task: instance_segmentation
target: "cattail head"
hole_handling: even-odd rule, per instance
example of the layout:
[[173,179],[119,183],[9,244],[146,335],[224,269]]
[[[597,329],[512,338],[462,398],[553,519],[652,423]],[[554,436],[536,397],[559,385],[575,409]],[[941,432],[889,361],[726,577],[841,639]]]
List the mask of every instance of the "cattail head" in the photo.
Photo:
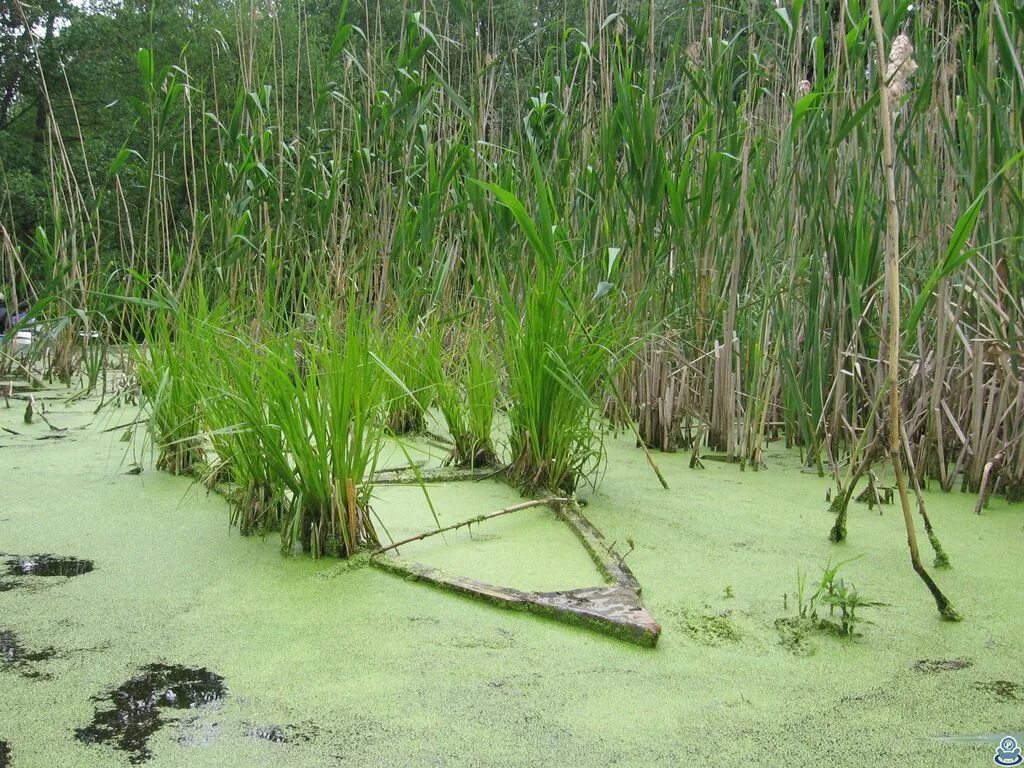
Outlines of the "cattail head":
[[889,100],[892,106],[898,105],[908,89],[908,82],[910,78],[919,67],[913,58],[914,49],[909,37],[901,33],[893,42],[885,75],[885,81]]

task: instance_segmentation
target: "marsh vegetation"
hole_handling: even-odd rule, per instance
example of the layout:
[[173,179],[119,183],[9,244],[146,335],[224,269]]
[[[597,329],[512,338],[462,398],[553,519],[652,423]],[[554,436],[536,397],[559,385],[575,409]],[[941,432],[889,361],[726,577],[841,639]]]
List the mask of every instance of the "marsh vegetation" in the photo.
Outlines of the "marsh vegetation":
[[[675,493],[664,465],[686,459],[695,484],[720,460],[727,472],[798,471],[830,479],[824,514],[811,523],[837,553],[814,588],[801,581],[780,633],[825,628],[850,640],[877,607],[831,565],[860,534],[854,503],[899,508],[911,563],[944,619],[958,620],[961,601],[940,586],[958,554],[928,512],[936,493],[961,494],[965,514],[1024,499],[1024,134],[1024,10],[1009,0],[737,2],[726,7],[652,0],[317,3],[286,0],[177,0],[150,4],[13,0],[0,11],[0,290],[10,311],[0,317],[0,374],[30,387],[61,381],[72,401],[135,415],[119,424],[142,473],[149,448],[160,471],[189,478],[221,494],[240,533],[275,537],[284,553],[350,559],[395,548],[379,490],[389,472],[407,473],[424,493],[424,528],[439,533],[460,528],[436,509],[420,454],[430,445],[450,475],[503,482],[530,499],[582,500],[615,479],[608,440],[624,434],[658,492]],[[797,467],[772,466],[781,445],[798,457]],[[679,611],[683,632],[697,632],[696,612]],[[48,415],[29,398],[25,421]]]
[[[1021,11],[1006,3],[741,5],[730,10],[648,3],[578,6],[459,3],[420,7],[197,2],[162,4],[143,17],[127,6],[82,9],[56,1],[36,7],[16,2],[3,16],[11,63],[0,122],[5,186],[0,280],[14,302],[31,296],[33,309],[6,336],[2,365],[16,372],[44,353],[46,374],[96,389],[111,345],[129,345],[161,469],[231,482],[232,516],[244,532],[280,530],[285,548],[347,555],[378,541],[368,500],[381,437],[422,433],[433,405],[444,415],[455,466],[497,466],[522,490],[568,493],[601,477],[605,432],[631,428],[663,485],[652,449],[716,452],[741,468],[761,469],[766,440],[799,448],[807,467],[836,478],[834,540],[842,541],[852,489],[878,465],[892,466],[912,539],[909,493],[932,486],[976,494],[978,512],[993,493],[1019,499],[1024,488],[1024,390],[1020,373],[1021,265]],[[119,66],[103,65],[105,31],[126,23],[139,35],[115,53]],[[99,108],[89,73],[98,67],[111,98]],[[35,330],[33,346],[13,354],[22,329]],[[492,431],[496,412],[509,426],[500,441]]]

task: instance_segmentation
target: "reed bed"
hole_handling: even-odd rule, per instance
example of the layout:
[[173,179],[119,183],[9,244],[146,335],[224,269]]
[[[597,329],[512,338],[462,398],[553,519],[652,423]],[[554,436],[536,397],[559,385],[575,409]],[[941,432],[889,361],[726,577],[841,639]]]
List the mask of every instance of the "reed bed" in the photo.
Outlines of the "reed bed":
[[[748,0],[730,6],[597,0],[576,6],[490,3],[351,4],[339,10],[239,0],[222,15],[203,55],[153,38],[140,41],[135,77],[112,109],[132,125],[110,152],[84,152],[90,129],[79,121],[73,76],[46,80],[50,103],[43,141],[47,203],[34,230],[19,227],[13,187],[0,199],[0,282],[21,296],[59,296],[41,315],[65,315],[73,332],[101,304],[111,338],[149,339],[139,372],[154,404],[175,380],[174,329],[155,311],[134,311],[163,285],[183,305],[198,291],[244,318],[245,342],[278,362],[267,371],[281,395],[250,421],[277,423],[294,463],[294,513],[251,516],[250,528],[272,518],[315,551],[355,548],[343,520],[354,490],[356,515],[368,520],[358,469],[371,465],[379,430],[421,431],[426,408],[437,402],[457,443],[452,461],[471,464],[494,460],[488,404],[508,403],[512,475],[522,484],[568,492],[600,471],[603,409],[616,423],[637,422],[641,444],[666,450],[701,444],[744,466],[760,467],[763,443],[778,436],[800,449],[808,467],[844,479],[889,433],[887,360],[896,359],[907,469],[915,485],[990,495],[1024,498],[1024,380],[1022,376],[1024,177],[1021,172],[1024,13],[1009,0],[882,5],[880,57],[868,6],[830,0],[770,4]],[[894,293],[886,287],[887,188],[878,110],[883,97],[892,120],[892,192],[899,203],[900,281]],[[325,447],[364,422],[349,406],[373,394],[383,413],[342,468]],[[358,317],[360,331],[294,335],[310,313],[323,319],[331,303]],[[196,459],[190,439],[153,420],[168,468],[184,471]],[[239,468],[251,498],[267,498],[266,468]],[[222,413],[198,429],[238,442]],[[221,357],[220,402],[231,402],[230,363]],[[191,419],[184,394],[177,427]],[[892,340],[890,316],[898,318],[903,332]],[[0,346],[0,365],[11,366],[12,354]],[[347,391],[348,374],[366,391]],[[431,325],[453,328],[432,338]]]

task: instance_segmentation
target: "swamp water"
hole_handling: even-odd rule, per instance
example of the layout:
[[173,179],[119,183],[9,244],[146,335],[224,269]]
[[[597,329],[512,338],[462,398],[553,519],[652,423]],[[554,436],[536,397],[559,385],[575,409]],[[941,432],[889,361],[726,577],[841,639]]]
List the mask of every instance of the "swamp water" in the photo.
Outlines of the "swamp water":
[[[673,490],[663,492],[627,436],[610,442],[609,470],[584,511],[621,553],[636,545],[627,558],[664,633],[653,651],[530,615],[505,611],[363,566],[279,556],[276,539],[242,538],[228,528],[224,501],[185,480],[152,471],[150,458],[126,454],[119,433],[99,430],[135,419],[134,409],[92,415],[95,403],[49,401],[47,415],[68,437],[41,441],[49,427],[23,424],[18,402],[0,410],[0,444],[0,552],[0,580],[19,584],[0,593],[0,628],[20,656],[51,655],[0,667],[0,763],[19,768],[66,766],[288,766],[785,765],[992,765],[993,735],[1024,730],[1024,642],[1021,617],[1024,509],[997,500],[978,518],[969,496],[928,494],[929,509],[954,569],[933,572],[966,619],[960,624],[943,624],[909,564],[900,514],[852,506],[846,545],[828,543],[827,481],[800,471],[796,455],[769,451],[768,470],[755,473],[709,461],[702,472],[687,469],[688,454],[655,455]],[[403,556],[469,576],[524,589],[562,589],[598,583],[596,570],[572,533],[543,509],[532,509],[403,548]],[[795,613],[797,567],[814,579],[826,563],[857,556],[841,573],[867,597],[887,605],[865,610],[859,636],[849,640],[822,634],[803,636],[798,654],[775,625]],[[515,503],[519,496],[498,483],[431,487],[431,498],[443,525]],[[434,526],[419,488],[379,487],[374,507],[395,540]],[[10,563],[44,552],[91,562],[94,569],[80,575],[9,574]],[[142,726],[160,724],[141,740],[118,744],[136,725],[112,715],[126,701]],[[184,670],[201,695],[184,707],[177,681],[161,670]],[[119,695],[149,673],[157,680],[137,697]],[[136,460],[147,467],[141,475],[127,474]],[[92,729],[110,739],[81,738]]]

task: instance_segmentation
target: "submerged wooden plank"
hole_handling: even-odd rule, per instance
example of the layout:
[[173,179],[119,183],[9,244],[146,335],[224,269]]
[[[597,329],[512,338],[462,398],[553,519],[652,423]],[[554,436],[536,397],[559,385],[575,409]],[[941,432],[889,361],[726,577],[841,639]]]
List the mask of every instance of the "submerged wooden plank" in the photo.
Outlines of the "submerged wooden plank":
[[375,485],[415,485],[421,482],[429,484],[434,483],[469,481],[478,481],[488,479],[505,472],[506,467],[465,468],[453,467],[442,467],[438,468],[424,468],[417,471],[412,468],[399,468],[381,471],[373,475],[371,483]]
[[405,559],[395,554],[383,553],[371,558],[371,564],[414,581],[420,581],[508,609],[523,610],[587,628],[647,647],[655,647],[662,629],[640,598],[640,584],[626,565],[605,543],[604,537],[579,510],[575,504],[550,505],[554,512],[573,529],[609,584],[563,591],[547,592],[530,592],[479,581]]

